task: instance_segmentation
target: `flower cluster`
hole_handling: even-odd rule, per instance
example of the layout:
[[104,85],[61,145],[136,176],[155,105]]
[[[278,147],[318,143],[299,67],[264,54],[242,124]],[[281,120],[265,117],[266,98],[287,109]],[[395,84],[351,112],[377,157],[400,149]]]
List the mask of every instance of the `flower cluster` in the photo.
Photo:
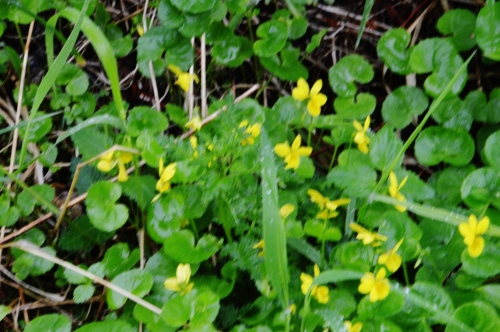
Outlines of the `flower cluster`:
[[189,264],[179,264],[176,270],[176,276],[166,279],[164,283],[164,287],[169,290],[173,291],[178,292],[182,295],[188,294],[193,289],[194,283],[189,283],[190,278],[191,274],[191,268]]
[[488,217],[483,217],[478,223],[477,217],[473,214],[471,214],[468,220],[468,223],[461,223],[459,226],[459,230],[460,234],[464,237],[464,242],[467,246],[469,255],[474,258],[478,257],[482,252],[484,248],[485,243],[484,238],[480,236],[486,232],[489,226],[490,221]]
[[362,323],[360,322],[358,322],[354,324],[353,325],[351,321],[344,321],[344,327],[347,332],[360,332],[362,328]]
[[174,65],[169,65],[168,68],[171,71],[177,76],[177,79],[174,84],[176,84],[180,86],[182,90],[183,90],[187,92],[189,89],[192,82],[194,81],[199,84],[199,79],[197,75],[184,72],[178,67]]
[[[327,286],[320,286],[316,285],[312,287],[310,294],[319,301],[317,302],[325,304],[329,301],[329,290]],[[300,280],[302,281],[301,290],[304,295],[306,295],[312,284],[314,278],[306,273],[301,273]],[[314,266],[314,277],[317,277],[320,273],[319,267],[316,263]]]
[[309,156],[312,151],[311,147],[300,147],[301,141],[301,136],[299,133],[294,140],[291,146],[287,142],[278,144],[276,145],[274,150],[277,155],[283,158],[286,164],[285,170],[292,168],[296,170],[299,165],[301,156]]
[[190,129],[194,131],[200,131],[202,126],[202,122],[200,117],[197,115],[194,116],[194,117],[185,124],[185,127]]
[[[406,182],[408,178],[408,176],[405,177],[399,185],[397,179],[397,178],[394,172],[391,172],[389,178],[390,182],[389,191],[390,196],[398,200],[399,201],[403,202],[406,200],[405,196],[400,193],[401,188],[403,187]],[[406,210],[406,207],[400,205],[396,205],[395,207],[398,211],[403,212]]]
[[245,128],[244,135],[245,133],[246,137],[242,139],[241,144],[244,146],[249,145],[253,145],[255,142],[255,138],[257,138],[260,134],[262,125],[259,123],[254,124],[249,126],[249,122],[247,120],[243,120],[239,125],[239,129]]
[[324,197],[321,193],[313,189],[309,189],[307,192],[310,197],[311,202],[316,203],[321,211],[316,218],[325,220],[330,219],[335,217],[339,214],[336,210],[339,206],[349,204],[350,200],[345,198],[338,199],[333,201],[328,198]]
[[320,115],[321,110],[321,106],[325,105],[327,101],[327,97],[319,91],[322,89],[322,79],[316,81],[311,89],[309,89],[309,86],[306,80],[300,77],[297,82],[297,86],[292,90],[292,94],[293,98],[299,101],[303,101],[309,99],[307,106],[307,110],[311,116],[316,117]]
[[153,202],[157,200],[161,195],[163,193],[169,190],[171,185],[170,180],[171,182],[171,180],[175,174],[176,170],[176,163],[172,163],[165,167],[163,163],[163,158],[160,158],[159,165],[159,179],[157,182],[156,186],[156,190],[160,193],[153,198]]
[[355,232],[359,234],[355,238],[362,241],[364,245],[371,245],[374,247],[380,246],[381,244],[387,240],[387,236],[382,235],[375,232],[371,232],[366,229],[360,225],[355,223],[350,223],[349,227]]
[[354,142],[358,145],[358,148],[362,153],[367,154],[369,151],[369,147],[370,139],[367,135],[367,132],[369,128],[371,119],[370,120],[370,116],[368,116],[365,121],[363,127],[358,121],[354,120],[353,124],[357,132],[354,138]]
[[129,177],[126,171],[125,164],[130,163],[133,159],[133,155],[128,152],[115,151],[111,151],[100,158],[100,160],[97,166],[98,169],[103,172],[110,172],[117,164],[119,169],[118,180],[120,182],[126,182]]

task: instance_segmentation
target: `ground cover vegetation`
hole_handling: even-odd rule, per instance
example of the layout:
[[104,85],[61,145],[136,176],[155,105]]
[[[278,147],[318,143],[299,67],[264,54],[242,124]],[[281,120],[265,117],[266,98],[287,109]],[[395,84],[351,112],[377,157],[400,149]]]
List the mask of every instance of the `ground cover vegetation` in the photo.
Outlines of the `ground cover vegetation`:
[[493,1],[338,1],[156,0],[152,1],[42,0],[1,1],[0,7],[0,126],[2,192],[0,196],[0,322],[2,331],[351,331],[497,331],[500,324],[500,90],[497,83],[500,55],[500,4]]

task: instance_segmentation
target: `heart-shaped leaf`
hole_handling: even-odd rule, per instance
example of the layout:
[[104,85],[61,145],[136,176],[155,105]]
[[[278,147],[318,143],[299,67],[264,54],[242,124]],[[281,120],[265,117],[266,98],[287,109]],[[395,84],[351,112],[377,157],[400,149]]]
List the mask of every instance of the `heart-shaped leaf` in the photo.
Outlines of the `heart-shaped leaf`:
[[469,110],[467,104],[458,97],[452,97],[444,100],[437,106],[432,114],[432,118],[438,123],[447,128],[461,128],[469,131],[472,125],[473,120],[472,115]]
[[392,29],[384,33],[381,37],[377,45],[377,51],[378,55],[390,69],[392,71],[399,74],[404,75],[411,73],[411,69],[409,63],[410,51],[407,49],[411,40],[411,35],[404,28],[395,28],[397,29]]
[[330,85],[336,94],[340,97],[348,98],[356,95],[357,90],[355,82],[364,83],[370,82],[374,76],[374,71],[370,63],[364,58],[358,55],[348,55],[342,59],[329,70],[329,81]]
[[[126,290],[139,297],[145,296],[151,289],[153,285],[153,279],[150,274],[143,270],[136,269],[132,269],[132,270],[124,272],[120,274],[111,280],[112,283],[116,285],[125,290]],[[112,310],[116,310],[124,305],[127,299],[126,297],[122,295],[111,289],[109,289],[106,297],[108,305]]]
[[87,208],[89,219],[93,226],[102,231],[107,232],[114,231],[124,225],[128,218],[128,208],[122,204],[116,204],[116,201],[120,198],[122,191],[120,185],[118,184],[105,181],[99,181],[91,186],[85,201]]
[[385,121],[398,129],[404,128],[409,125],[414,117],[423,113],[427,108],[429,103],[427,98],[423,91],[418,88],[409,86],[403,86],[393,91],[385,100],[382,105],[382,115]]
[[334,108],[337,113],[338,117],[342,118],[353,119],[364,119],[374,111],[376,106],[376,98],[372,94],[366,93],[361,93],[357,95],[352,97],[339,97],[335,99],[334,104]]
[[270,57],[276,54],[284,48],[288,35],[288,28],[285,22],[275,20],[271,20],[260,25],[257,29],[256,34],[260,39],[255,42],[253,46],[253,50],[256,55],[260,57]]
[[488,5],[482,8],[477,17],[475,32],[475,37],[479,47],[483,52],[485,57],[498,61],[500,61],[500,30],[491,27],[497,27],[500,23],[500,3],[496,2],[493,6]]
[[492,204],[498,208],[500,208],[500,170],[492,168],[480,168],[470,173],[465,179],[462,184],[461,191],[461,196],[467,205],[475,209],[482,209],[489,204]]
[[476,43],[473,37],[476,24],[476,18],[474,14],[468,10],[462,9],[452,9],[444,14],[437,22],[437,29],[442,33],[446,35],[454,35],[448,39],[450,40],[459,51],[465,51],[474,47]]
[[223,240],[222,239],[218,240],[215,236],[208,234],[201,237],[196,246],[195,245],[195,239],[193,233],[187,230],[183,230],[169,235],[164,242],[164,249],[167,255],[178,262],[189,263],[193,264],[203,262],[217,252],[222,244]]

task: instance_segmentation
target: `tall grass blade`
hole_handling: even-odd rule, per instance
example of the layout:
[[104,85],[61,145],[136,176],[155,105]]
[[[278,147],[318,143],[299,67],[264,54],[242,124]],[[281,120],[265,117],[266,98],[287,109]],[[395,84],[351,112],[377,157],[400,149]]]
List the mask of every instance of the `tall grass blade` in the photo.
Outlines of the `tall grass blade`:
[[362,16],[362,20],[361,20],[357,38],[355,45],[355,49],[356,48],[358,47],[362,36],[366,27],[366,24],[370,15],[373,6],[375,1],[373,0],[366,0]]

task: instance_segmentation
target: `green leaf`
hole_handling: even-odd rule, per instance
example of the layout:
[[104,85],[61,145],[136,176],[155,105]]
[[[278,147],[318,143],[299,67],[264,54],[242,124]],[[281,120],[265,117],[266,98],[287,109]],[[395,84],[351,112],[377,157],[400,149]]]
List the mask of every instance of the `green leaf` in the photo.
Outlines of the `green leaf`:
[[448,37],[459,51],[465,51],[474,47],[476,43],[473,36],[476,25],[476,18],[474,14],[468,10],[462,9],[452,9],[444,14],[437,22],[437,29],[443,34],[448,35],[452,35],[452,37]]
[[48,133],[52,130],[52,120],[50,117],[46,117],[45,113],[41,112],[37,112],[36,116],[33,116],[31,122],[31,126],[29,126],[29,131],[26,135],[26,130],[28,130],[28,126],[26,127],[21,127],[19,130],[21,136],[25,136],[26,136],[28,140],[30,142],[37,142],[45,138]]
[[73,300],[78,304],[83,303],[89,300],[93,295],[95,291],[95,287],[91,284],[87,284],[83,285],[80,285],[75,288],[73,292]]
[[[413,71],[420,74],[432,72],[432,74],[425,80],[424,85],[425,91],[432,97],[437,98],[441,92],[445,90],[446,87],[455,75],[457,71],[464,63],[462,59],[458,54],[452,43],[448,40],[436,38],[429,38],[419,43],[412,51],[410,58],[410,66]],[[448,95],[458,95],[463,88],[467,80],[467,72],[465,71],[460,73],[459,77],[454,83]]]
[[177,28],[181,26],[183,22],[183,17],[181,12],[177,8],[172,5],[170,0],[161,0],[158,9],[158,18],[162,25],[168,28],[173,29]]
[[500,264],[498,264],[498,257],[500,254],[500,247],[492,243],[490,243],[486,240],[485,248],[479,257],[474,258],[470,257],[467,250],[463,251],[461,256],[463,265],[461,266],[466,272],[472,276],[482,278],[488,278],[496,275],[500,273]]
[[253,50],[256,55],[260,57],[270,57],[276,54],[283,49],[286,43],[288,35],[288,28],[285,22],[275,20],[271,20],[259,25],[256,32],[257,35],[260,39],[255,42],[253,46]]
[[457,97],[452,97],[444,100],[439,104],[431,115],[433,119],[444,127],[449,128],[461,128],[469,131],[472,125],[473,120],[472,115],[469,110],[466,103]]
[[427,166],[432,166],[437,164],[443,162],[456,166],[462,166],[468,164],[472,159],[474,155],[474,142],[468,133],[463,130],[443,128],[444,127],[431,126],[422,131],[416,140],[415,147],[415,154],[419,162]]
[[158,162],[161,157],[164,157],[165,152],[164,148],[165,144],[161,144],[166,141],[160,136],[155,136],[151,135],[147,132],[142,132],[138,137],[136,142],[137,146],[141,151],[141,155],[145,160],[148,165],[155,168],[158,167]]
[[390,292],[388,296],[384,299],[380,301],[372,302],[370,301],[368,296],[363,297],[358,305],[357,310],[358,315],[360,319],[364,320],[368,318],[372,318],[377,319],[389,317],[393,316],[399,312],[403,308],[405,300],[403,295],[396,292]]
[[195,239],[193,233],[188,230],[181,230],[181,231],[168,235],[164,242],[164,249],[167,255],[178,262],[191,263],[191,264],[203,262],[217,252],[222,244],[223,240],[222,239],[218,240],[215,236],[208,234],[203,235],[195,247]]
[[144,131],[146,131],[152,135],[157,134],[163,132],[167,128],[169,123],[165,115],[149,107],[144,106],[135,107],[130,110],[127,120],[128,126],[128,132],[131,136],[136,137],[140,135]]
[[345,193],[349,196],[356,197],[365,197],[371,194],[376,185],[377,175],[375,171],[371,167],[364,165],[352,165],[354,166],[345,167],[337,166],[330,171],[326,179],[328,183],[334,183],[338,188],[345,189]]
[[288,38],[291,40],[295,40],[300,38],[306,33],[308,25],[307,19],[303,17],[294,17],[290,20],[288,20]]
[[187,39],[194,37],[200,37],[207,31],[212,19],[209,12],[205,12],[203,13],[184,13],[183,17],[183,21],[184,21],[179,30],[180,33]]
[[403,145],[402,141],[398,138],[393,129],[389,126],[385,126],[380,130],[378,131],[371,141],[369,153],[370,158],[375,168],[384,172],[388,170],[392,163],[397,159],[397,163],[392,166],[398,167],[402,164],[403,156],[398,157],[398,152],[402,149]]
[[105,181],[99,181],[91,186],[85,201],[87,208],[89,219],[93,226],[102,231],[107,232],[115,231],[125,224],[129,217],[128,208],[122,204],[116,204],[122,193],[120,185],[118,184]]
[[95,322],[82,326],[73,332],[135,332],[136,330],[128,323],[122,320],[106,320],[101,322]]
[[205,290],[205,291],[197,293],[195,296],[195,302],[193,310],[192,309],[190,324],[197,325],[207,324],[213,322],[217,316],[219,312],[220,306],[219,302],[219,298],[216,294],[209,290]]
[[137,203],[142,210],[147,210],[152,200],[155,195],[155,188],[157,180],[153,177],[149,175],[141,176],[132,175],[126,182],[121,183],[122,188],[125,195]]
[[[51,270],[55,263],[39,257],[28,253],[24,253],[15,259],[12,270],[16,275],[19,279],[25,279],[28,275],[35,276],[39,276],[44,274]],[[44,247],[40,249],[51,256],[56,256],[56,251],[51,247]]]
[[165,50],[179,43],[183,38],[176,30],[168,28],[164,26],[160,26],[151,28],[138,39],[137,50],[137,62],[143,62],[158,60],[165,51]]
[[393,126],[398,129],[403,129],[411,123],[414,117],[422,114],[427,109],[429,102],[423,91],[418,88],[409,86],[402,86],[393,91],[385,100],[382,105],[382,115],[384,120]]
[[66,63],[59,74],[56,80],[56,84],[66,86],[65,90],[68,95],[73,96],[77,96],[81,95],[87,91],[89,86],[89,81],[86,73],[75,65],[70,63]]
[[482,8],[477,16],[477,19],[475,31],[475,38],[479,47],[483,52],[485,57],[498,61],[500,60],[500,31],[490,28],[498,26],[500,19],[500,3],[496,3],[492,6],[486,6]]
[[351,270],[362,272],[367,272],[371,269],[375,255],[373,247],[369,246],[365,246],[361,241],[356,241],[354,242],[350,242],[344,243],[338,246],[335,252],[335,260],[339,262],[345,268]]
[[[113,141],[109,135],[106,135],[95,128],[88,127],[81,130],[70,136],[74,144],[79,150],[79,151],[82,156],[82,160],[87,160],[97,155],[113,145]],[[88,139],[88,137],[92,137],[92,140]]]
[[44,207],[43,202],[42,204],[41,199],[47,202],[52,202],[55,196],[55,192],[54,188],[49,185],[46,184],[42,185],[37,185],[30,187],[30,191],[25,190],[18,195],[17,202],[17,206],[19,207],[20,211],[23,216],[28,216],[33,213],[35,205]]
[[370,63],[362,57],[358,55],[348,55],[342,59],[329,70],[329,83],[335,93],[344,98],[355,97],[357,90],[355,82],[364,83],[370,82],[374,76],[374,71]]
[[57,243],[59,248],[63,250],[69,251],[90,250],[96,246],[101,245],[107,240],[113,237],[115,233],[109,232],[103,232],[94,227],[90,222],[88,216],[85,215],[80,217],[68,224],[68,226],[62,233],[58,242]]
[[[141,298],[147,294],[151,289],[153,285],[153,279],[151,275],[143,270],[133,269],[132,270],[121,273],[111,280],[112,283],[129,292]],[[112,310],[120,309],[128,299],[124,296],[111,289],[108,289],[106,298],[108,306]]]
[[[79,273],[75,271],[68,269],[64,269],[63,275],[66,280],[70,283],[79,285],[80,284],[86,284],[91,282],[91,280]],[[86,266],[82,265],[80,265],[77,267],[87,270]]]
[[411,69],[409,63],[410,53],[407,49],[411,40],[411,34],[402,28],[395,28],[397,29],[392,29],[384,33],[379,40],[377,47],[377,51],[378,55],[390,69],[392,71],[399,74],[404,75],[411,73]]
[[47,315],[39,316],[30,322],[26,327],[24,331],[27,332],[38,332],[42,331],[47,332],[71,332],[71,320],[64,315],[58,314],[49,314]]
[[339,118],[356,119],[364,119],[374,111],[376,106],[376,98],[372,94],[366,93],[361,93],[357,95],[350,97],[339,97],[334,100],[334,108]]
[[192,0],[188,1],[182,0],[170,0],[171,4],[181,11],[187,12],[190,13],[200,13],[208,11],[212,9],[216,2],[216,0]]
[[367,165],[372,166],[371,161],[369,155],[363,153],[357,149],[352,148],[350,149],[346,149],[341,152],[338,157],[338,165],[343,167],[347,167],[355,165]]
[[475,170],[468,175],[463,182],[461,188],[461,196],[465,203],[470,207],[479,210],[492,203],[495,207],[500,208],[500,170],[492,168],[481,168],[476,170]]
[[119,243],[114,245],[107,250],[105,255],[101,263],[105,275],[112,278],[123,272],[130,270],[140,259],[140,254],[138,249],[134,249],[130,254],[128,244],[124,243]]
[[308,70],[303,66],[299,60],[300,50],[294,48],[290,45],[288,45],[280,52],[279,56],[276,54],[272,56],[268,57],[261,57],[260,61],[263,67],[267,70],[283,80],[296,81],[301,77],[307,80],[309,73],[308,75]]
[[[485,111],[488,103],[487,100],[486,95],[483,91],[475,90],[472,91],[466,96],[464,101],[469,109],[475,121],[484,122],[491,122],[487,120],[487,115]],[[495,89],[491,92],[495,91]]]
[[469,173],[473,171],[474,169],[473,165],[469,165],[461,168],[453,167],[449,167],[443,170],[443,172],[439,174],[439,177],[435,185],[437,196],[438,194],[439,199],[453,206],[458,204],[462,201],[461,196],[461,189],[462,183]]
[[238,67],[247,59],[253,54],[252,45],[249,40],[243,37],[232,35],[214,44],[211,51],[211,54],[214,60],[218,63],[233,68]]
[[43,166],[48,167],[52,166],[55,163],[58,153],[57,147],[53,144],[46,142],[40,146],[40,151],[41,151],[39,159],[40,162]]
[[356,48],[358,47],[361,40],[361,38],[366,27],[366,24],[368,20],[373,6],[375,2],[375,0],[367,0],[366,2],[365,0],[364,8],[357,37],[355,45],[355,49]]
[[496,311],[491,305],[482,301],[476,301],[464,304],[455,310],[453,314],[453,320],[446,327],[445,332],[459,332],[466,331],[466,327],[471,331],[495,331],[500,324],[500,320]]
[[9,307],[4,305],[0,305],[0,321],[2,321],[12,310],[13,309]]
[[500,152],[498,148],[500,145],[500,131],[496,131],[496,132],[489,136],[487,140],[486,141],[484,148],[484,153],[487,160],[490,165],[496,168],[500,168]]
[[307,45],[306,50],[306,54],[308,54],[308,55],[314,51],[314,50],[320,46],[321,40],[326,33],[327,31],[327,29],[322,29],[316,34],[311,37],[311,40],[309,44]]
[[148,235],[155,241],[162,244],[171,234],[180,230],[181,221],[184,221],[185,201],[184,197],[181,193],[171,192],[163,196],[157,201],[150,205],[147,216],[146,224]]
[[14,225],[19,219],[21,215],[20,209],[15,206],[12,206],[8,208],[8,210],[0,215],[0,226],[2,226],[9,227]]
[[483,299],[489,303],[494,305],[497,309],[500,309],[500,285],[498,284],[487,284],[476,289],[475,292],[480,294]]
[[439,285],[426,282],[416,282],[411,288],[403,309],[403,312],[408,316],[418,319],[428,319],[432,322],[442,324],[446,324],[449,322],[454,310],[454,304],[449,294]]
[[[118,128],[122,130],[125,129],[122,121],[118,117],[112,116],[108,114],[103,115],[97,115],[93,117],[83,121],[78,124],[70,129],[66,132],[58,137],[55,144],[57,145],[65,139],[70,136],[74,139],[76,138],[73,135],[79,132],[83,129],[89,127],[97,125],[110,125],[114,127]],[[74,143],[77,144],[77,142]]]
[[179,327],[185,324],[191,317],[191,313],[194,300],[193,298],[195,295],[195,290],[184,296],[178,296],[172,297],[166,301],[162,308],[161,319],[169,325],[175,327]]

